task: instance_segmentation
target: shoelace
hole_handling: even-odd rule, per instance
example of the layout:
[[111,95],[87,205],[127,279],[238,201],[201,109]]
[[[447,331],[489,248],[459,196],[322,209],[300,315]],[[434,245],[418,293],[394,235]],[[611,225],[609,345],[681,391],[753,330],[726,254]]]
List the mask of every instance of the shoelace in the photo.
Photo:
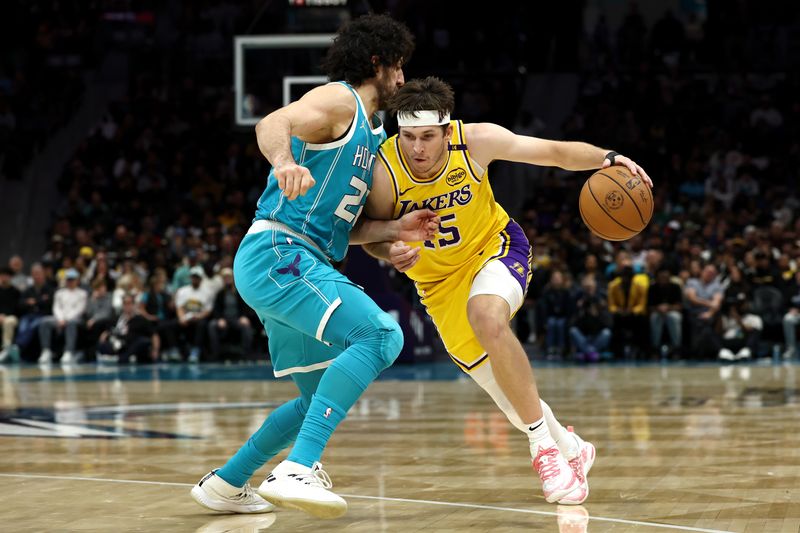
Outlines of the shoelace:
[[314,476],[325,489],[331,489],[333,486],[332,480],[325,470],[323,470],[321,463],[315,462],[312,468],[312,472]]
[[242,491],[235,496],[234,499],[242,501],[245,501],[254,497],[254,492],[250,484],[246,483],[242,488]]
[[558,449],[555,447],[551,447],[546,449],[542,449],[541,448],[534,461],[534,466],[540,474],[542,481],[547,481],[559,475],[560,471],[557,459]]
[[332,481],[328,474],[322,469],[322,465],[315,461],[310,473],[290,474],[290,477],[294,477],[298,481],[307,485],[315,485],[327,489],[331,489],[333,485]]
[[584,463],[582,453],[577,456],[568,462],[574,473],[581,483],[583,483],[585,479],[584,468]]

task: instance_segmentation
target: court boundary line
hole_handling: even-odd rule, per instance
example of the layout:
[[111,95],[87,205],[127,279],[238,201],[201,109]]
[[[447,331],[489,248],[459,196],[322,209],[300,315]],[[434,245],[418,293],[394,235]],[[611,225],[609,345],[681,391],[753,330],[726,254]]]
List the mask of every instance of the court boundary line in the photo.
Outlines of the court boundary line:
[[[432,505],[512,512],[554,517],[558,517],[558,512],[532,510],[488,505],[415,499],[375,496],[340,494],[340,496],[348,498]],[[164,486],[193,487],[192,483],[185,483],[139,480],[88,477],[78,476],[61,476],[38,474],[12,473],[0,473],[0,477],[78,481],[87,481]],[[608,522],[639,526],[647,526],[657,528],[706,533],[732,533],[729,531],[677,525],[589,515],[587,519],[602,522]]]

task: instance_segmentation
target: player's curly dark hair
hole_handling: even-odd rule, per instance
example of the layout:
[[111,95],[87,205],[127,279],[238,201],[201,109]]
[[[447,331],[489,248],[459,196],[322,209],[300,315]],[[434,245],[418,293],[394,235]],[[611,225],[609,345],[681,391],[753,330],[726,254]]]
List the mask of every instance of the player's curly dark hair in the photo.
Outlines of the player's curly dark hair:
[[359,85],[376,74],[377,65],[373,64],[372,57],[377,56],[379,65],[389,66],[407,62],[414,49],[414,38],[405,25],[384,14],[367,14],[346,23],[342,26],[322,62],[321,67],[331,80],[343,80],[353,85]]
[[422,79],[413,79],[404,84],[391,98],[388,103],[388,108],[393,115],[400,111],[407,112],[426,110],[432,110],[439,111],[441,119],[445,114],[451,113],[455,105],[453,89],[449,84],[436,77],[430,76]]

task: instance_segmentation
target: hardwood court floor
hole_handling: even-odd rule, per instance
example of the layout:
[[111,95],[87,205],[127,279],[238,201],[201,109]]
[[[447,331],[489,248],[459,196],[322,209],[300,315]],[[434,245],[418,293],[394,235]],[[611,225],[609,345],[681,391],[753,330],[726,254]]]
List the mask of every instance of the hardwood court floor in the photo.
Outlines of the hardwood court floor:
[[[527,441],[505,419],[478,387],[446,363],[416,368],[393,367],[367,391],[334,436],[323,459],[337,491],[349,501],[349,513],[336,521],[319,521],[291,509],[260,516],[221,515],[202,509],[189,498],[188,490],[207,471],[222,464],[260,424],[265,413],[294,394],[291,382],[272,380],[267,366],[189,366],[98,369],[92,366],[79,367],[66,376],[57,366],[46,375],[36,367],[0,367],[0,478],[3,483],[0,531],[43,531],[314,531],[380,532],[653,531],[797,532],[800,528],[800,450],[797,366],[621,366],[540,368],[536,371],[542,394],[561,420],[597,445],[598,458],[589,478],[592,494],[583,506],[566,508],[545,503],[528,462]],[[270,468],[266,466],[254,479],[256,486]]]

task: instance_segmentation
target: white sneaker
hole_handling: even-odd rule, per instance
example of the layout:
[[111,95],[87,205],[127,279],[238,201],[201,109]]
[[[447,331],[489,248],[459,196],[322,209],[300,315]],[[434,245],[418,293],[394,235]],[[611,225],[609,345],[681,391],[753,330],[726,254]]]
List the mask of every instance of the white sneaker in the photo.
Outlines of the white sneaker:
[[547,448],[539,447],[531,464],[541,479],[545,500],[549,503],[557,502],[578,488],[581,483],[555,444]]
[[796,355],[796,350],[791,348],[787,348],[781,356],[785,359],[791,359],[795,357]]
[[718,358],[722,360],[731,361],[735,360],[735,355],[731,350],[726,348],[721,348],[718,354]]
[[202,478],[191,490],[190,494],[197,503],[211,510],[244,514],[265,513],[273,511],[275,507],[254,492],[249,483],[240,488],[230,484],[216,474],[218,469],[214,469]]
[[558,501],[559,504],[566,505],[578,505],[584,502],[589,496],[588,474],[594,462],[596,454],[596,450],[593,444],[585,441],[575,434],[572,426],[568,426],[567,429],[574,438],[578,445],[579,452],[577,456],[570,460],[568,462],[573,471],[580,482],[579,487]]
[[285,460],[278,465],[259,487],[258,492],[264,499],[276,505],[298,509],[320,518],[336,518],[345,514],[347,507],[345,500],[329,490],[333,485],[330,478],[319,463],[315,463],[313,469],[291,461]]
[[67,365],[75,363],[77,361],[72,351],[64,351],[60,360],[61,365]]
[[41,351],[40,357],[38,359],[38,363],[43,365],[47,365],[51,364],[53,355],[52,350],[48,348],[46,348]]
[[4,363],[9,357],[10,355],[10,351],[8,347],[1,350],[0,351],[0,363]]
[[738,360],[751,358],[752,354],[750,348],[746,347],[744,347],[736,353],[736,359]]

